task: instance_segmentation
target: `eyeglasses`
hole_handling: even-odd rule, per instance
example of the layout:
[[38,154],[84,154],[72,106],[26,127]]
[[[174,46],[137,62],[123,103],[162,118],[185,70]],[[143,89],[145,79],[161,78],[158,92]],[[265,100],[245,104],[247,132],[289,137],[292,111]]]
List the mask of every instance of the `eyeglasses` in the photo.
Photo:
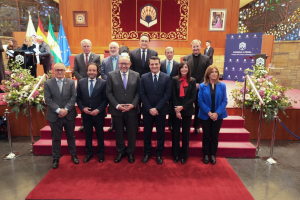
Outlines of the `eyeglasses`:
[[119,63],[119,65],[125,65],[126,66],[130,64],[128,63]]
[[64,72],[66,70],[64,69],[55,69],[55,72]]

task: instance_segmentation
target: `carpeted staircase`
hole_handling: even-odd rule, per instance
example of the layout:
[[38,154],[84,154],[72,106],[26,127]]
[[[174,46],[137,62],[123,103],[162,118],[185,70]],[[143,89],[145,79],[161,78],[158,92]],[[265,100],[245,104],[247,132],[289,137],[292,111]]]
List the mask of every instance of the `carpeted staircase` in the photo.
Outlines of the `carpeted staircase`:
[[[219,143],[217,156],[222,157],[234,157],[255,158],[255,148],[249,141],[250,134],[244,127],[244,119],[238,116],[229,116],[223,120],[223,122],[219,137]],[[49,125],[41,129],[41,138],[33,146],[33,151],[35,155],[52,155],[51,150],[52,147],[51,130]],[[105,119],[104,135],[105,141],[105,155],[117,155],[117,151],[115,145],[115,133],[107,131],[110,126],[111,117],[109,114]],[[194,129],[191,126],[189,156],[202,156],[202,132],[198,135],[194,133]],[[85,155],[85,137],[84,132],[77,131],[81,124],[81,115],[77,115],[76,122],[75,133],[77,153],[79,155]],[[172,134],[166,126],[165,141],[165,148],[162,156],[171,156],[172,138]],[[143,127],[140,127],[137,136],[135,155],[143,155]],[[66,135],[63,133],[62,139],[61,154],[64,155],[68,155],[69,151],[67,145]],[[152,137],[153,156],[156,148],[156,130],[154,126]],[[97,144],[96,136],[94,133],[93,147],[95,153]],[[126,132],[125,137],[126,139]]]

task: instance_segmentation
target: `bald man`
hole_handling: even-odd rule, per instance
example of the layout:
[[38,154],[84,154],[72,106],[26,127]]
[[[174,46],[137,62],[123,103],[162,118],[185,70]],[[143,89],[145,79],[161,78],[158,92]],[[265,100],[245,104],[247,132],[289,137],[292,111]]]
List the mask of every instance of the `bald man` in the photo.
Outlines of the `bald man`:
[[38,55],[40,59],[40,64],[42,64],[44,69],[44,73],[47,74],[50,70],[51,72],[51,68],[53,61],[52,57],[51,50],[50,46],[46,43],[41,35],[38,35],[36,38],[36,40],[39,45],[39,53],[36,53],[37,57]]
[[50,79],[45,82],[44,87],[44,95],[45,101],[47,105],[47,113],[46,118],[49,122],[51,130],[52,141],[53,169],[57,168],[59,164],[59,159],[61,147],[61,139],[64,128],[67,137],[67,141],[72,160],[75,164],[79,163],[76,153],[75,139],[74,135],[75,123],[75,119],[77,115],[77,112],[75,108],[75,104],[77,95],[74,81],[70,79],[64,78],[65,72],[65,66],[61,63],[56,63],[54,66],[54,73],[55,77]]

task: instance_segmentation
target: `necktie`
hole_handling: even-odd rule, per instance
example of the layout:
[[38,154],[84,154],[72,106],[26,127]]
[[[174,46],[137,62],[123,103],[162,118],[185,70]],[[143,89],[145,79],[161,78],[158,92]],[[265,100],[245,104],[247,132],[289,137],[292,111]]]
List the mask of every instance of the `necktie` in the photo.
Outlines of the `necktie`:
[[58,80],[58,83],[60,94],[62,93],[62,80]]
[[170,67],[171,69],[170,65],[170,61],[168,61],[167,70],[167,74],[170,75],[171,71],[171,70]]
[[141,51],[143,52],[142,55],[142,67],[144,67],[145,63],[145,50]]
[[93,81],[95,80],[90,80],[90,98],[92,95],[94,86],[93,85]]
[[88,65],[88,54],[86,54],[86,69]]
[[157,85],[157,81],[158,83],[157,79],[157,75],[155,73],[154,78],[154,87],[156,91]]
[[116,59],[117,58],[113,57],[113,70],[116,70]]
[[126,90],[127,84],[126,75],[127,74],[123,73],[123,81],[124,87]]

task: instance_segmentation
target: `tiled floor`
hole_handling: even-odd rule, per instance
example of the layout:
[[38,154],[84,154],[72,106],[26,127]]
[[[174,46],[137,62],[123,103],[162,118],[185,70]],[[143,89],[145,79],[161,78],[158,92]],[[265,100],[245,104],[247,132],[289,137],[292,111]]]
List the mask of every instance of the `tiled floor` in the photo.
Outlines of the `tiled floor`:
[[[288,200],[299,199],[300,195],[300,141],[275,141],[274,157],[279,159],[282,164],[277,166],[270,166],[266,164],[260,159],[238,159],[228,158],[227,160],[250,192],[256,200]],[[13,161],[0,160],[0,200],[17,200],[24,199],[29,193],[47,173],[51,169],[52,161],[51,156],[30,156],[30,137],[15,137],[13,140],[13,150],[21,152],[21,156]],[[261,143],[261,147],[260,156],[269,156],[270,152],[270,140],[263,140]],[[10,151],[7,141],[0,140],[0,154],[1,156]],[[256,145],[256,141],[250,141],[255,145]]]

